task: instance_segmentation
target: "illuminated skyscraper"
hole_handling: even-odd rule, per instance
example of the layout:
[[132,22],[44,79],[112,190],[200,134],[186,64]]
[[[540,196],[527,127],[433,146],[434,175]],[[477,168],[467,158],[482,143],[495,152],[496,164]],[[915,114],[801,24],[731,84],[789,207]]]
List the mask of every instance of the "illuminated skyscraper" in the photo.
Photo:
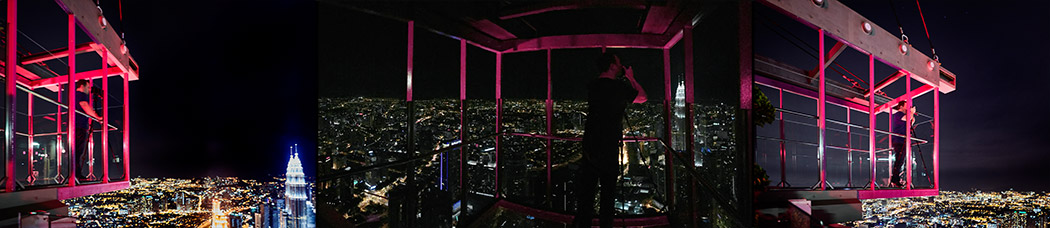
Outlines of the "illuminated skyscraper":
[[220,203],[218,199],[213,199],[212,220],[212,228],[229,228],[228,220],[226,215],[220,210]]
[[293,153],[288,163],[286,172],[285,195],[286,204],[285,211],[287,218],[286,222],[288,228],[304,228],[313,227],[313,225],[308,223],[310,221],[309,217],[313,216],[312,209],[308,203],[309,199],[308,194],[308,190],[302,165],[297,152],[293,152],[296,148],[292,147]]

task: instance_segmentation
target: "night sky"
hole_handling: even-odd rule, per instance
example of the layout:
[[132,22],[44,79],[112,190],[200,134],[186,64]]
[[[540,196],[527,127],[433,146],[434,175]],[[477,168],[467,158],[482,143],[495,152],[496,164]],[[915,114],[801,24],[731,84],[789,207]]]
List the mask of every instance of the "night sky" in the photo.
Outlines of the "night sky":
[[193,3],[158,1],[123,1],[123,25],[118,20],[117,1],[102,1],[102,8],[112,24],[123,27],[130,52],[140,65],[140,80],[131,82],[131,169],[134,176],[165,177],[234,176],[252,178],[283,175],[289,156],[289,147],[297,143],[307,176],[313,176],[316,151],[316,28],[315,4],[309,1],[212,1]]
[[[941,96],[941,187],[946,190],[1050,190],[1050,144],[1050,121],[1044,113],[1050,113],[1050,101],[1046,100],[1046,91],[1050,91],[1050,42],[1050,3],[1023,1],[994,2],[922,1],[922,6],[929,32],[943,65],[958,76],[958,90]],[[363,14],[322,8],[322,26],[352,25],[342,29],[321,29],[321,46],[341,49],[321,55],[321,96],[355,96],[404,98],[404,66],[405,23]],[[425,69],[434,69],[437,80],[432,83],[417,83],[416,96],[456,98],[457,68],[458,44],[452,40],[417,31],[416,75],[422,75]],[[493,55],[472,47],[468,51],[468,98],[491,98],[491,81]],[[897,15],[915,50],[930,56],[930,46],[914,1],[895,0]],[[876,2],[847,0],[845,4],[894,35],[900,35],[893,9],[887,1]],[[754,30],[756,50],[764,47],[762,55],[787,56],[799,53],[796,48],[770,37],[774,33],[765,32],[756,13]],[[528,53],[505,57],[505,61],[517,59],[522,62],[504,65],[505,81],[517,74],[543,74],[542,55],[532,56]],[[867,57],[848,49],[837,61],[866,79]],[[816,47],[816,31],[784,17],[772,17]],[[543,92],[504,86],[504,97],[544,98]],[[554,73],[568,71],[588,75],[587,67],[573,68],[559,61],[555,51]],[[561,89],[555,80],[555,99],[580,99],[571,89]],[[921,112],[932,114],[932,95],[916,100]],[[803,55],[784,61],[797,66],[812,66],[815,61]],[[585,50],[562,50],[562,56],[589,56],[599,51]],[[884,90],[893,97],[904,92],[903,80]],[[662,96],[659,80],[652,85],[642,82],[651,95]],[[876,82],[895,71],[882,65],[876,69]],[[755,3],[756,12],[770,14],[771,10]],[[361,64],[325,68],[339,62],[353,62]],[[341,40],[354,41],[348,45],[323,45]],[[353,31],[371,31],[368,36],[356,36]],[[522,85],[543,84],[520,79]],[[344,52],[374,54],[337,55]],[[326,76],[348,74],[358,77]],[[640,62],[632,65],[645,65],[654,63]],[[421,47],[419,43],[434,44]],[[648,56],[644,52],[634,56]],[[828,77],[838,80],[838,75]]]

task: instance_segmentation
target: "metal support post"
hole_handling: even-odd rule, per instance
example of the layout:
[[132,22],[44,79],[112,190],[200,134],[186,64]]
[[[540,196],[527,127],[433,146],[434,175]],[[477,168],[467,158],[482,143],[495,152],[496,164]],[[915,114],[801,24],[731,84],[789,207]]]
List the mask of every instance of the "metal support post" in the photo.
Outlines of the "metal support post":
[[7,22],[5,52],[6,55],[5,76],[6,107],[5,140],[6,145],[5,150],[5,168],[4,185],[5,192],[13,192],[15,189],[15,181],[16,177],[15,172],[15,159],[14,126],[16,119],[16,95],[15,84],[17,76],[16,67],[18,65],[17,50],[17,0],[7,0]]
[[[553,116],[552,86],[551,77],[551,49],[547,49],[546,52],[547,84],[546,83],[547,97],[545,102],[546,118],[546,136],[553,136],[552,120]],[[552,202],[549,200],[553,198],[552,191],[552,155],[551,157],[552,149],[552,138],[546,138],[546,176],[547,180],[546,187],[546,198],[549,204]]]
[[[103,158],[102,166],[103,172],[102,179],[102,183],[109,183],[110,179],[109,172],[109,163],[111,160],[109,156],[109,133],[110,131],[108,118],[109,108],[109,83],[108,74],[102,76],[102,91],[103,95],[102,126],[103,131],[101,132],[102,148],[102,160]],[[108,59],[103,57],[102,72],[108,72]],[[104,47],[102,51],[102,56],[108,56],[107,51]]]
[[28,185],[33,185],[37,177],[37,173],[34,173],[34,161],[35,153],[34,149],[35,145],[34,138],[34,128],[33,105],[33,94],[27,93],[27,123],[28,143],[27,176],[26,182],[27,180]]
[[122,145],[123,157],[122,161],[124,170],[124,181],[130,181],[130,172],[129,149],[129,103],[129,74],[125,73],[122,73],[123,93],[123,118],[121,131],[122,133]]
[[817,152],[819,173],[820,179],[818,185],[820,190],[825,190],[827,186],[826,183],[826,173],[825,166],[826,162],[824,157],[826,142],[825,136],[826,120],[825,105],[826,101],[825,78],[825,69],[824,64],[825,60],[824,50],[824,32],[823,28],[818,30],[819,39],[818,43],[819,49],[818,53],[819,59],[819,81],[818,102],[817,107],[819,136]]
[[940,149],[939,144],[939,127],[940,129],[939,114],[940,101],[939,95],[940,91],[935,89],[933,92],[934,100],[934,105],[933,122],[932,122],[934,134],[933,135],[933,157],[934,175],[934,179],[933,188],[939,191],[939,153]]
[[[465,39],[460,39],[460,46],[460,101],[460,124],[459,126],[460,130],[458,135],[460,143],[459,149],[459,169],[458,176],[459,180],[458,184],[459,196],[462,205],[467,205],[465,202],[466,199],[465,194],[466,190],[464,180],[465,151],[467,147],[462,143],[467,139],[463,138],[467,129],[465,122],[466,110],[465,106],[466,104],[466,57],[467,43]],[[465,207],[461,207],[461,211],[465,211]]]
[[911,135],[912,113],[911,108],[913,104],[912,102],[913,98],[910,92],[912,90],[911,86],[912,76],[913,75],[909,74],[905,76],[906,84],[906,88],[905,93],[908,110],[905,113],[906,122],[905,130],[906,134],[905,143],[906,147],[905,148],[906,155],[905,158],[906,178],[906,182],[905,189],[911,190],[913,185],[912,178],[912,167],[913,163],[912,154],[912,146],[911,141],[912,133]]
[[68,60],[69,70],[67,82],[67,104],[67,135],[68,151],[70,155],[70,173],[69,180],[67,184],[71,187],[76,186],[77,178],[77,170],[81,164],[78,158],[79,154],[76,149],[75,140],[76,135],[75,130],[76,101],[75,96],[76,90],[75,85],[76,80],[75,76],[76,72],[75,68],[76,62],[75,54],[76,48],[75,44],[76,18],[71,12],[68,16],[68,40],[69,51]]
[[870,178],[869,185],[871,190],[875,190],[876,186],[876,170],[875,139],[876,135],[874,130],[876,126],[875,121],[877,113],[874,112],[875,105],[874,100],[875,93],[874,92],[874,56],[869,53],[868,65],[869,65],[868,110],[869,115],[868,120],[868,136],[869,145],[868,149],[869,153],[870,170],[869,172]]
[[[502,53],[496,53],[496,118],[496,133],[500,133],[502,131],[501,122],[503,102],[501,96],[501,82],[502,60]],[[495,151],[494,149],[496,165],[494,191],[495,198],[500,198],[499,185],[499,176],[501,168],[499,159],[500,147],[500,143],[502,136],[498,136],[495,140]]]

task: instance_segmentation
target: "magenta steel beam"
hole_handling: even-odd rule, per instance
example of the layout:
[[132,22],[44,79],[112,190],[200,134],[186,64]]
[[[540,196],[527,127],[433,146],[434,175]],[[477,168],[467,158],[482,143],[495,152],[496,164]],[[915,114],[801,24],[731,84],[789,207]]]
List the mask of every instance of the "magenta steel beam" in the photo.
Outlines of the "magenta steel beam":
[[407,87],[406,96],[406,101],[412,101],[413,79],[413,60],[414,38],[414,21],[408,21],[407,26],[408,33],[407,38],[407,66],[406,89]]
[[473,20],[475,19],[467,19],[466,22],[479,31],[483,33],[499,40],[505,40],[518,38],[516,36],[500,26],[487,19]]
[[875,85],[873,89],[868,91],[866,95],[866,96],[870,96],[873,92],[881,90],[894,82],[899,79],[906,75],[906,72],[902,71],[898,71],[881,81],[876,85]]
[[[546,135],[553,135],[552,121],[553,115],[552,87],[551,70],[551,49],[546,49],[546,91],[547,99],[545,100],[546,126]],[[552,139],[546,139],[546,182],[546,194],[548,199],[553,198],[552,191]]]
[[[71,187],[76,186],[76,173],[78,166],[83,164],[78,164],[77,153],[75,142],[75,117],[76,103],[75,94],[76,92],[75,83],[66,83],[67,87],[67,105],[69,114],[67,116],[67,139],[68,151],[70,155],[70,173],[69,180],[67,184]],[[67,76],[67,82],[76,82],[75,78],[76,72],[75,68],[76,64],[75,46],[76,26],[76,19],[73,13],[67,14],[68,20],[68,44],[69,48],[68,63],[69,72]]]
[[489,47],[484,46],[478,43],[464,39],[465,38],[459,38],[462,40],[466,40],[467,43],[487,51],[494,53],[497,53],[501,51],[499,51]]
[[[909,190],[913,189],[912,188],[912,148],[911,140],[912,134],[911,130],[912,118],[910,108],[913,105],[912,100],[912,94],[906,94],[906,103],[909,108],[905,113],[905,121],[906,125],[905,130],[906,134],[905,143],[906,160],[904,164],[906,164],[906,178],[907,183],[905,187]],[[905,83],[907,90],[911,90],[911,76],[909,75],[906,79]]]
[[[124,73],[120,68],[108,68],[106,69],[100,69],[81,72],[76,72],[76,80],[91,80],[120,75]],[[60,75],[60,76],[29,81],[27,86],[33,89],[45,87],[59,86],[69,82],[68,75]]]
[[929,92],[934,91],[934,87],[929,85],[924,84],[918,88],[910,91],[907,93],[888,102],[876,107],[874,112],[880,112],[887,111],[893,107],[897,103],[901,101],[905,101],[912,97],[918,97],[923,95]]
[[818,93],[818,102],[817,106],[818,124],[819,135],[817,152],[820,181],[819,186],[822,191],[826,189],[825,183],[826,181],[826,173],[825,166],[826,162],[824,157],[826,142],[825,136],[826,120],[825,106],[826,102],[825,79],[825,57],[824,53],[825,49],[824,42],[824,29],[818,29],[819,38],[818,43],[819,49],[818,53],[819,59],[818,66],[819,64],[818,74],[819,78],[818,82],[819,86]]
[[[102,126],[105,130],[101,131],[102,149],[102,156],[103,160],[102,164],[103,174],[103,183],[110,183],[109,168],[109,126],[108,116],[109,110],[109,88],[108,77],[102,77],[102,84],[103,101],[102,120]],[[107,69],[109,64],[107,60],[103,58],[102,69],[104,73]],[[106,53],[106,50],[102,50],[102,53]],[[107,54],[103,54],[104,57]]]
[[[96,5],[94,1],[86,0],[55,0],[66,13],[74,16],[77,23],[84,32],[92,41],[108,51],[107,55],[102,57],[104,59],[109,59],[109,62],[114,64],[123,71],[128,73],[132,80],[138,80],[138,66],[134,59],[132,58],[122,37],[117,34],[114,29],[110,28],[102,14],[101,9]],[[75,49],[76,46],[70,45],[69,49]]]
[[[816,100],[818,95],[817,92],[788,83],[766,77],[756,74],[754,76],[755,83],[769,87],[782,89],[786,92],[811,99]],[[855,110],[866,112],[867,106],[851,101],[832,96],[826,97],[826,101],[831,104],[843,107],[848,107]]]
[[[873,94],[869,94],[868,97],[869,104],[867,108],[868,114],[868,138],[869,146],[868,150],[869,152],[870,172],[869,170],[870,177],[870,181],[869,185],[871,190],[875,190],[876,183],[876,166],[875,143],[876,136],[874,131],[876,124],[876,114],[874,107],[874,98]],[[869,54],[868,64],[869,68],[869,81],[874,81],[874,55]],[[874,91],[874,83],[868,83],[869,91]]]
[[[665,121],[665,137],[670,145],[667,146],[675,145],[673,134],[672,121],[673,111],[672,113],[673,98],[672,93],[670,52],[669,48],[662,49],[664,75],[665,97],[664,103]],[[672,159],[665,159],[665,168],[667,180],[665,187],[668,194],[667,195],[666,199],[671,208],[674,208],[675,195],[674,192],[674,168]],[[669,149],[665,148],[664,158],[672,158],[674,153],[673,148]]]
[[927,196],[933,196],[938,195],[937,189],[916,189],[912,190],[896,189],[883,189],[885,190],[867,191],[856,191],[858,199],[862,200],[871,199],[894,198],[916,197]]
[[672,22],[680,10],[678,6],[681,1],[668,1],[666,5],[662,6],[658,5],[651,5],[649,8],[644,21],[641,32],[643,33],[656,34],[662,34],[667,31]]
[[[466,104],[466,65],[467,43],[466,39],[460,39],[460,76],[459,74],[460,83],[459,87],[460,93],[460,113],[459,118],[460,122],[459,139],[461,143],[465,140],[464,133],[466,130],[465,120],[466,110],[465,106]],[[465,157],[465,149],[468,147],[460,146],[459,151],[459,190],[465,193],[464,185],[464,172],[463,172],[466,158]]]
[[[21,59],[21,65],[24,65],[42,62],[55,59],[64,58],[69,56],[68,47],[59,48],[51,50],[40,53],[33,54],[26,56]],[[93,42],[88,42],[77,45],[76,54],[80,54],[95,51],[96,45],[98,45]]]
[[[15,72],[19,75],[21,75],[21,77],[16,77],[16,82],[24,85],[28,85],[31,79],[32,80],[39,79],[40,77],[34,73],[30,71],[27,70],[21,66],[16,65],[14,73]],[[1,65],[6,68],[6,62],[2,61],[0,61],[0,65]]]
[[119,182],[114,182],[102,184],[96,184],[73,187],[60,187],[55,189],[56,191],[57,199],[62,200],[75,198],[92,195],[100,193],[115,191],[123,189],[126,189],[130,187],[130,181],[121,181]]
[[533,51],[548,49],[587,48],[609,47],[610,48],[647,48],[656,49],[663,48],[667,42],[666,36],[651,34],[581,34],[577,35],[569,35],[549,36],[526,39],[514,40],[510,40],[510,48],[501,52],[507,53]]
[[[496,55],[496,103],[496,132],[498,133],[502,132],[501,122],[502,118],[502,104],[501,89],[502,57],[503,53],[497,52]],[[501,137],[496,137],[495,144],[495,149],[494,151],[495,155],[496,167],[494,188],[495,192],[495,198],[500,198],[499,185],[500,162],[499,161],[500,147]]]
[[129,181],[130,179],[129,140],[129,133],[130,129],[129,118],[129,82],[130,76],[126,73],[121,75],[122,79],[123,89],[123,104],[122,102],[123,109],[122,132],[122,142],[123,161],[124,174],[124,181]]
[[[739,16],[737,28],[738,38],[738,46],[739,60],[738,69],[740,73],[739,78],[740,96],[739,100],[741,109],[748,110],[752,110],[752,100],[754,80],[753,78],[754,62],[752,18],[752,9],[750,1],[742,1],[738,10]],[[753,132],[755,128],[751,127],[747,130]],[[753,148],[755,143],[751,143]]]
[[[846,46],[841,42],[836,42],[828,52],[824,55],[825,60],[821,66],[818,62],[818,67],[826,68],[830,66],[839,55],[844,51]],[[818,72],[818,69],[814,68],[814,69],[810,71],[809,77],[814,78]]]
[[671,38],[663,47],[665,49],[670,49],[676,44],[680,41],[683,36],[684,33],[683,30],[678,30],[678,32],[673,36]]
[[5,179],[4,177],[5,192],[13,192],[15,189],[15,181],[16,177],[15,172],[15,160],[14,125],[16,118],[16,91],[15,84],[16,80],[10,80],[17,78],[17,73],[9,73],[16,72],[17,60],[17,0],[7,0],[7,22],[5,52],[5,78],[6,100],[5,141],[6,145],[5,150]]
[[939,143],[940,143],[939,136],[939,131],[940,125],[939,118],[940,96],[938,92],[934,92],[933,96],[934,100],[933,127],[934,132],[933,137],[933,151],[934,181],[933,185],[935,190],[939,190],[939,154],[940,150]]

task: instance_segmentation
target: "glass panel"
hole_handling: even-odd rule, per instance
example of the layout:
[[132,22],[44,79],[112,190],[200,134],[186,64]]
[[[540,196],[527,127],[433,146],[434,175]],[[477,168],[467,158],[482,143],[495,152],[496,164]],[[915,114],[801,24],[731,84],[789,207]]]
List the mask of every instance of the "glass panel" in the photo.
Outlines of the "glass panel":
[[499,149],[500,194],[509,200],[529,206],[540,208],[545,208],[546,192],[546,140],[541,138],[518,136],[510,136],[501,138]]
[[496,102],[489,100],[466,100],[466,113],[467,129],[465,138],[469,140],[480,140],[475,143],[469,144],[467,150],[466,173],[465,177],[468,191],[465,206],[466,215],[472,216],[482,212],[494,202],[496,179],[496,137],[484,137],[496,133],[495,127],[496,119]]

